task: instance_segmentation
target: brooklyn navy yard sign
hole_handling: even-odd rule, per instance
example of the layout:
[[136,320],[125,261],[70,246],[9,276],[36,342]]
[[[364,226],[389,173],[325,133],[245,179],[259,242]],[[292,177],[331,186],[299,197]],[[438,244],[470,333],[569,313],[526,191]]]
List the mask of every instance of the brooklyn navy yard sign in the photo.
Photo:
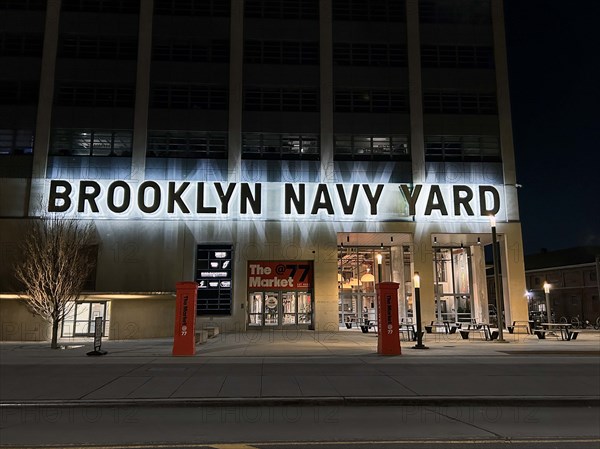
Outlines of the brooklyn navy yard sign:
[[273,183],[235,183],[179,181],[79,180],[50,180],[47,185],[46,196],[47,213],[69,213],[93,218],[97,217],[116,218],[123,217],[212,219],[220,216],[236,219],[251,218],[255,219],[336,220],[412,220],[416,218],[433,219],[464,219],[497,215],[503,211],[504,188],[500,186],[486,185],[420,184],[377,184]]

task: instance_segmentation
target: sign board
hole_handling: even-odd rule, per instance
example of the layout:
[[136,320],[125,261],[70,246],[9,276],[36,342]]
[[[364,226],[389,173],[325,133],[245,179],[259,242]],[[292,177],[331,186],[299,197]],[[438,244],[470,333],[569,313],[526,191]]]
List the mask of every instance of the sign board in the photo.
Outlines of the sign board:
[[488,215],[495,215],[500,222],[508,219],[507,212],[512,206],[505,203],[511,199],[503,185],[456,184],[330,183],[289,183],[267,182],[246,183],[173,181],[93,180],[52,179],[44,183],[44,212],[72,214],[88,218],[128,218],[192,220],[243,219],[253,220],[334,221],[409,221],[488,220]]
[[102,340],[103,328],[103,317],[99,316],[95,318],[94,344],[94,350],[96,351],[100,351],[101,349]]
[[248,289],[256,291],[273,291],[277,290],[298,291],[312,290],[313,282],[313,261],[248,261]]
[[225,315],[231,313],[232,286],[233,284],[233,245],[219,244],[208,244],[204,245],[197,245],[196,270],[196,280],[198,285],[197,302],[197,314],[202,315]]
[[189,356],[195,354],[195,319],[197,284],[194,282],[178,282],[176,285],[176,308],[173,349],[172,354],[175,356]]

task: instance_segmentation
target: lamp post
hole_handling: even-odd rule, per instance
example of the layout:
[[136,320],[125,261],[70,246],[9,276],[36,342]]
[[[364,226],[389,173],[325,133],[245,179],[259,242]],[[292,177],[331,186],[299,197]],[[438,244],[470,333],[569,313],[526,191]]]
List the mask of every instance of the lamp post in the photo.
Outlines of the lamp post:
[[382,281],[382,259],[383,257],[381,253],[379,253],[376,255],[378,270],[378,283],[381,283]]
[[492,241],[493,249],[492,247],[494,272],[494,278],[496,297],[496,307],[498,330],[498,342],[505,342],[503,335],[503,301],[501,297],[500,291],[499,268],[496,227],[496,220],[494,215],[490,215],[490,221],[492,233]]
[[545,282],[543,286],[543,287],[545,294],[546,309],[547,321],[549,323],[551,323],[550,299],[549,297],[551,285],[547,282]]
[[420,277],[418,272],[415,272],[414,277],[415,303],[416,314],[417,340],[417,344],[412,348],[417,349],[428,349],[428,347],[422,344],[422,329],[421,318],[420,295]]

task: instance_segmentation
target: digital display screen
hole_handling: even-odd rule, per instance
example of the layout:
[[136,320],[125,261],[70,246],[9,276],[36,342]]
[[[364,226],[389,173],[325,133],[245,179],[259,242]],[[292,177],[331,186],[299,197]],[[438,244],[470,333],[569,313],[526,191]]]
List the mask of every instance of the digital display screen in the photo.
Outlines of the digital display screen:
[[233,245],[214,245],[197,245],[196,266],[196,281],[198,284],[197,315],[231,315],[233,263]]

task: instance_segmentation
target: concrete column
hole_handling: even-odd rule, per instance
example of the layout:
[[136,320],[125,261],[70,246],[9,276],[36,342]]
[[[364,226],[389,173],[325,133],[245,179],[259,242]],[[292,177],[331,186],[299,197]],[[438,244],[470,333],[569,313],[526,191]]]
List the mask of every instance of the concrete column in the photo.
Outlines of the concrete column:
[[391,266],[393,267],[391,275],[391,281],[399,283],[398,296],[398,305],[399,317],[403,318],[407,316],[406,305],[406,298],[404,274],[403,251],[402,246],[391,246]]
[[514,185],[516,181],[514,150],[509,91],[505,29],[504,21],[503,4],[503,0],[492,0],[491,6],[492,10],[492,18],[496,75],[496,82],[500,137],[501,153],[503,163],[504,179],[504,183],[508,185]]
[[520,223],[510,223],[508,224],[498,223],[498,231],[501,235],[499,246],[500,246],[500,259],[502,274],[502,284],[505,314],[505,322],[508,326],[514,321],[526,321],[528,318],[528,311],[526,295],[526,284],[525,275],[522,236]]
[[[434,289],[435,279],[433,265],[433,250],[431,242],[430,233],[423,232],[424,226],[417,225],[414,240],[413,267],[413,272],[410,279],[412,283],[414,272],[419,272],[421,283],[420,291],[421,297],[421,314],[423,323],[429,323],[435,319],[435,298]],[[414,286],[413,284],[413,317],[416,317],[415,305]]]
[[333,43],[332,30],[332,4],[331,0],[322,0],[319,2],[320,8],[320,118],[321,127],[320,132],[321,182],[334,182],[334,150],[333,127],[333,114],[334,109],[333,100],[334,96],[333,87],[333,65],[332,61],[333,57],[332,52]]
[[58,41],[61,0],[48,0],[46,10],[42,59],[37,113],[34,145],[33,152],[32,183],[29,198],[29,214],[36,214],[43,189],[43,183],[46,176],[51,130],[51,124],[55,78],[55,72]]
[[136,92],[134,117],[133,145],[131,175],[131,179],[136,180],[141,180],[145,179],[146,153],[147,147],[148,115],[150,90],[150,79],[152,44],[152,31],[153,9],[154,0],[145,0],[140,2],[138,45],[137,73],[136,80]]
[[229,182],[238,182],[241,178],[242,138],[242,118],[243,96],[243,57],[244,35],[243,31],[244,19],[244,4],[243,0],[231,0],[230,37],[229,88],[229,124],[228,139],[229,143],[228,158],[228,178]]
[[423,119],[422,89],[421,70],[420,43],[419,18],[419,9],[418,0],[406,0],[407,16],[407,39],[408,61],[409,89],[410,121],[410,146],[412,165],[413,179],[413,183],[424,183],[426,178],[425,167],[424,136]]

